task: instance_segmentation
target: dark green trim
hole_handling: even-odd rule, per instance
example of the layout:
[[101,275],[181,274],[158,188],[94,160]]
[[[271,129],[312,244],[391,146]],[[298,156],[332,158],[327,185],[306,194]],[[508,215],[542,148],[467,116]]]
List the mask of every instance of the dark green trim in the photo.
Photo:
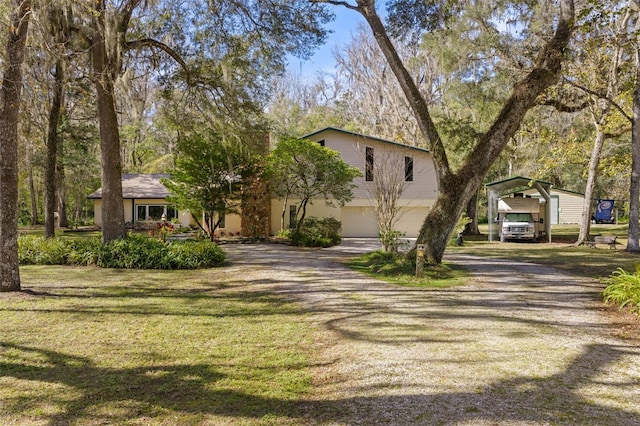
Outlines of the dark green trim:
[[355,137],[389,144],[423,152],[429,153],[429,149],[404,144],[390,140],[385,139],[366,135],[337,128],[331,127],[327,127],[305,135],[299,138],[302,139],[310,139],[320,134],[332,131]]

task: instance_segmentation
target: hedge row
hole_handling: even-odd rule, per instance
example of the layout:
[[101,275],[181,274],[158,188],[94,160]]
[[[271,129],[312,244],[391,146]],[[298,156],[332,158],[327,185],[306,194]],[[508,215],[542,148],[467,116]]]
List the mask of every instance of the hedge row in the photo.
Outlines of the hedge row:
[[93,265],[106,268],[146,269],[192,269],[219,266],[225,261],[225,255],[221,248],[213,242],[207,241],[170,241],[166,242],[140,235],[129,234],[124,238],[104,244],[97,238],[50,238],[27,236],[21,236],[18,241],[19,264],[24,265],[75,265],[86,266]]

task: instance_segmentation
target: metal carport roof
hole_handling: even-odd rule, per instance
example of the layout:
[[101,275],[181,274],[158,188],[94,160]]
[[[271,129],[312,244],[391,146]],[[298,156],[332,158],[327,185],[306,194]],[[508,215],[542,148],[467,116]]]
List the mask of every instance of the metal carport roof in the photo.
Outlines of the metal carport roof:
[[553,185],[551,183],[521,176],[517,176],[490,183],[485,185],[488,201],[489,231],[489,241],[493,241],[493,227],[496,223],[495,218],[497,211],[498,199],[503,195],[526,190],[533,189],[537,190],[545,200],[545,217],[547,218],[544,225],[546,234],[548,238],[548,242],[551,243],[551,221],[547,219],[551,217],[551,200],[550,193]]

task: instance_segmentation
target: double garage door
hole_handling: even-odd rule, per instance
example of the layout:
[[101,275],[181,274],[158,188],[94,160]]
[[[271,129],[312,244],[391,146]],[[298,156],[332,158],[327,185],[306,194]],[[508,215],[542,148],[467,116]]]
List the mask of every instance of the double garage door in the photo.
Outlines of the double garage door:
[[[378,228],[372,208],[362,207],[343,207],[341,211],[342,233],[342,237],[378,237]],[[407,237],[416,237],[423,221],[428,211],[428,208],[401,207],[400,216],[396,228],[400,231],[405,233]]]

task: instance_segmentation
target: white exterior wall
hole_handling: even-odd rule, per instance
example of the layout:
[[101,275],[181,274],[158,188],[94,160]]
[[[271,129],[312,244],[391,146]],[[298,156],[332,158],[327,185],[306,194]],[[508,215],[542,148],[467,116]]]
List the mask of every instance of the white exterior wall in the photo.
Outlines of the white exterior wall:
[[[308,139],[318,142],[324,140],[324,146],[339,152],[345,162],[361,170],[364,176],[354,179],[356,186],[353,200],[341,208],[337,208],[326,206],[324,200],[315,200],[314,204],[307,206],[307,216],[334,217],[342,222],[342,237],[378,237],[378,228],[372,207],[373,201],[366,188],[373,183],[365,181],[365,157],[366,147],[372,147],[374,151],[374,168],[385,160],[397,156],[399,171],[404,176],[404,156],[413,157],[413,182],[406,182],[403,194],[399,202],[399,218],[395,229],[405,233],[407,237],[416,237],[427,213],[434,203],[437,196],[437,180],[432,157],[429,152],[361,136],[328,129],[314,135]],[[271,207],[271,231],[277,233],[281,228],[282,200],[273,199]],[[298,205],[296,200],[290,200],[286,207],[285,218],[285,228],[289,228],[289,205]]]
[[559,224],[569,224],[580,223],[582,216],[582,211],[584,200],[584,196],[579,194],[570,193],[562,191],[552,191],[553,195],[558,195],[559,199]]
[[[558,197],[558,224],[573,224],[580,223],[582,215],[582,211],[584,200],[584,195],[576,193],[565,191],[558,189],[552,189],[550,195],[553,197]],[[532,195],[537,194],[537,190],[529,190],[524,192],[525,194]]]
[[[372,205],[364,185],[372,185],[365,180],[365,157],[366,147],[372,147],[374,151],[374,168],[388,157],[398,156],[400,160],[400,167],[404,167],[404,156],[413,157],[414,161],[414,182],[405,182],[405,188],[402,199],[435,199],[437,195],[437,180],[432,155],[428,152],[354,135],[347,134],[329,129],[309,139],[317,141],[324,140],[326,147],[339,152],[345,162],[352,166],[357,167],[363,172],[363,176],[355,179],[357,187],[354,193],[354,201],[358,199],[367,199],[368,205]],[[400,170],[404,174],[404,169]]]
[[[165,199],[123,199],[123,203],[125,223],[129,223],[133,224],[136,221],[135,216],[136,206],[141,205],[169,205]],[[100,228],[102,225],[102,199],[94,199],[94,224]],[[187,227],[194,223],[189,212],[179,211],[178,214],[178,218],[182,226]]]
[[102,200],[100,199],[94,199],[94,225],[98,227],[102,227]]

